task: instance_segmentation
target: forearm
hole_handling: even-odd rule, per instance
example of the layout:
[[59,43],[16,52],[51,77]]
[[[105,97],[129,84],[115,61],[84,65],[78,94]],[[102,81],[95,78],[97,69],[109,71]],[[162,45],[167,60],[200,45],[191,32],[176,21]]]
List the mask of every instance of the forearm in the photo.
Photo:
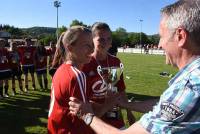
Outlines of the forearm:
[[103,122],[102,120],[95,116],[94,116],[90,125],[91,128],[98,134],[150,134],[138,123],[136,123],[132,125],[127,129],[123,130],[118,130],[120,129],[115,128],[112,126]]
[[150,100],[140,101],[134,102],[130,102],[125,104],[124,107],[125,108],[130,109],[130,110],[144,113],[152,110],[154,105],[155,105],[158,100],[156,99],[152,99]]
[[111,103],[107,103],[105,102],[104,104],[100,104],[93,102],[92,101],[92,106],[94,114],[99,117],[101,117],[108,111],[113,108],[114,104],[115,103],[109,102]]
[[101,120],[95,116],[94,116],[92,121],[90,125],[93,130],[98,134],[122,134],[122,133],[119,129],[115,128],[110,125],[105,123]]

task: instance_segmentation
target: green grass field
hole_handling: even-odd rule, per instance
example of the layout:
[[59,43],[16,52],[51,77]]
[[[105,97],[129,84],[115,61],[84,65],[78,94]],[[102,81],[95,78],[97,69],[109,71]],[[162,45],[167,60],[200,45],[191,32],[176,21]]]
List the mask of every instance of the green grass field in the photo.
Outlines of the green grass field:
[[[0,133],[3,134],[13,134],[11,133],[20,134],[29,133],[40,134],[47,133],[46,127],[47,123],[48,108],[50,96],[49,98],[49,91],[44,92],[40,91],[38,83],[37,85],[37,91],[32,91],[28,94],[18,95],[0,100]],[[147,99],[153,97],[159,97],[162,92],[167,88],[167,83],[170,78],[166,77],[163,77],[158,74],[161,72],[167,72],[171,74],[176,74],[177,70],[165,64],[165,56],[151,55],[129,54],[125,54],[119,53],[118,56],[121,60],[125,66],[124,71],[124,79],[126,84],[128,97],[134,97],[135,100],[142,100]],[[138,120],[142,114],[134,112]],[[124,115],[125,119],[127,123],[127,120],[125,114]],[[50,81],[50,76],[48,80]],[[49,86],[50,89],[50,82]]]

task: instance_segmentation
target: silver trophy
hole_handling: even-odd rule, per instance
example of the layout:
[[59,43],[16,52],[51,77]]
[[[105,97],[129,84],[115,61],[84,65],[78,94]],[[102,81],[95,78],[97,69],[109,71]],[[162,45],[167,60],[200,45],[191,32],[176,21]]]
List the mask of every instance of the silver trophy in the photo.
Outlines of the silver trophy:
[[[97,68],[97,71],[100,76],[102,79],[102,80],[107,87],[107,92],[111,92],[114,93],[118,92],[117,87],[115,85],[120,79],[121,74],[123,73],[123,69],[124,67],[122,63],[121,62],[119,67],[101,67],[100,64]],[[112,110],[107,111],[105,114],[106,118],[114,119],[118,119],[120,116],[119,112],[119,108],[116,106],[114,106]]]
[[119,67],[101,67],[100,64],[97,68],[97,71],[99,75],[102,79],[103,81],[107,86],[107,90],[113,92],[117,92],[117,87],[115,87],[115,85],[120,79],[121,74],[123,73],[123,69],[124,67],[122,63],[121,62]]

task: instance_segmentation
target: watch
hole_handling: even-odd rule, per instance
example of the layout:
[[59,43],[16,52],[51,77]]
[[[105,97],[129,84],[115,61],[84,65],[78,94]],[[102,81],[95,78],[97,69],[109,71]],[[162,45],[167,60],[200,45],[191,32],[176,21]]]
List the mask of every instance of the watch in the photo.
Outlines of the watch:
[[86,124],[86,125],[90,125],[93,119],[94,115],[95,114],[89,113],[87,113],[84,118],[85,119],[83,119]]

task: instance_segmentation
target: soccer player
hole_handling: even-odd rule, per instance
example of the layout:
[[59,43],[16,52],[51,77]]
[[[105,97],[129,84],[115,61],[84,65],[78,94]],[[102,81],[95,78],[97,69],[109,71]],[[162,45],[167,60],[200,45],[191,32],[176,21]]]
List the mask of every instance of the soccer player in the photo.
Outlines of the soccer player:
[[43,91],[44,89],[47,90],[48,88],[47,72],[47,53],[43,43],[41,43],[41,44],[37,46],[36,53],[36,72],[38,81],[41,88]]
[[20,61],[22,68],[22,69],[24,76],[25,92],[29,91],[28,90],[28,72],[30,72],[32,81],[32,89],[35,90],[35,76],[34,78],[35,66],[36,63],[35,58],[35,50],[36,50],[35,46],[32,46],[32,42],[30,38],[26,38],[25,41],[25,45],[23,45],[18,47],[18,51],[20,56]]
[[[53,77],[52,81],[51,92],[51,99],[49,111],[48,122],[48,133],[53,134],[59,134],[63,133],[68,134],[79,134],[84,133],[89,134],[93,134],[93,131],[81,120],[76,116],[71,115],[69,112],[69,106],[68,104],[70,96],[74,96],[85,102],[88,101],[89,92],[87,91],[86,76],[81,70],[84,64],[89,62],[91,58],[91,55],[93,51],[92,35],[90,30],[82,26],[76,26],[69,28],[66,32],[61,35],[59,40],[57,49],[65,49],[65,53],[61,53],[60,58],[64,59],[63,65],[60,65]],[[59,47],[62,46],[62,48]],[[57,51],[60,52],[62,51]]]
[[13,95],[17,94],[16,93],[15,77],[17,77],[18,83],[19,81],[19,86],[20,90],[19,93],[22,94],[23,92],[23,87],[21,77],[22,73],[20,63],[20,59],[19,54],[17,50],[17,43],[15,42],[11,42],[10,45],[10,49],[9,53],[10,59],[10,63],[12,75],[12,87]]
[[47,53],[49,57],[49,63],[48,61],[49,69],[49,74],[53,77],[54,74],[57,68],[58,67],[56,67],[52,65],[55,53],[56,49],[55,43],[51,41],[50,43],[50,47],[51,48],[47,49]]
[[[91,100],[94,102],[102,105],[102,109],[101,107],[100,109],[98,105],[96,108],[97,113],[94,114],[100,116],[103,120],[112,125],[116,127],[121,129],[125,129],[125,125],[120,108],[115,106],[114,105],[113,109],[108,111],[109,105],[107,109],[104,105],[105,103],[106,105],[110,102],[106,102],[107,86],[102,80],[97,71],[97,67],[100,65],[102,68],[107,67],[120,67],[121,62],[117,57],[112,55],[108,53],[108,51],[112,46],[112,36],[111,31],[109,27],[106,23],[101,22],[97,22],[93,24],[92,29],[93,41],[95,49],[91,59],[90,63],[89,63],[85,65],[83,70],[88,78],[90,82],[90,87],[88,86],[89,90],[93,91],[93,94]],[[125,90],[125,86],[123,78],[123,74],[121,74],[120,79],[114,86],[115,89],[123,96],[125,101],[127,101]],[[134,123],[135,118],[134,117],[131,112],[131,111],[127,110],[127,114],[129,121],[130,124]]]
[[[5,40],[0,38],[0,99],[2,99],[4,97],[9,97],[8,90],[8,79],[9,79],[11,75],[11,71],[9,61],[10,63],[9,54],[9,53],[7,49],[5,48],[6,42]],[[5,90],[4,95],[3,92],[3,87]],[[3,86],[4,84],[4,88]]]

